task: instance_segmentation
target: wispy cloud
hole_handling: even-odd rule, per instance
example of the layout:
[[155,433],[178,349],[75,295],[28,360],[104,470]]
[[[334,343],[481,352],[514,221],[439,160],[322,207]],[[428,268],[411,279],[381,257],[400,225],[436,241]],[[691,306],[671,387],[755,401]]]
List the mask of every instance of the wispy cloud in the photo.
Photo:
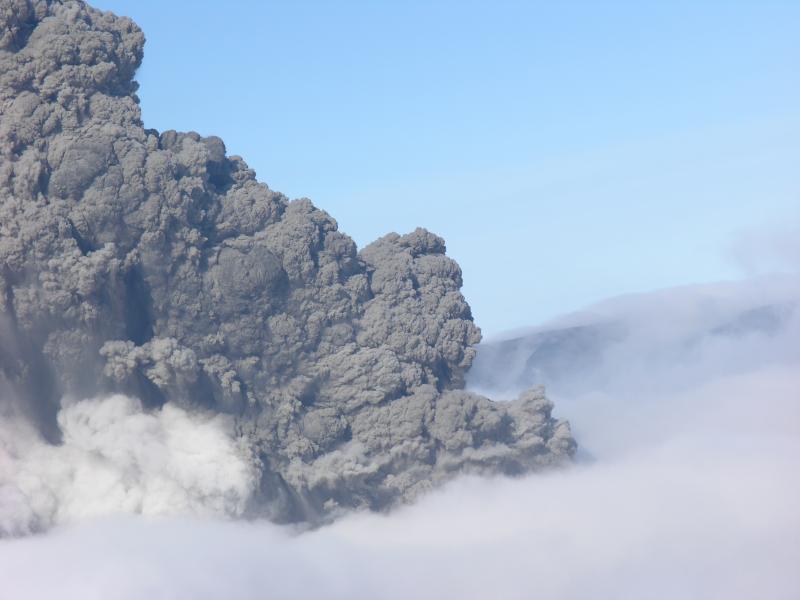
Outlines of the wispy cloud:
[[751,275],[775,272],[798,273],[800,269],[800,218],[794,223],[787,223],[778,227],[749,229],[741,232],[734,240],[730,248],[730,256],[738,266],[747,273]]

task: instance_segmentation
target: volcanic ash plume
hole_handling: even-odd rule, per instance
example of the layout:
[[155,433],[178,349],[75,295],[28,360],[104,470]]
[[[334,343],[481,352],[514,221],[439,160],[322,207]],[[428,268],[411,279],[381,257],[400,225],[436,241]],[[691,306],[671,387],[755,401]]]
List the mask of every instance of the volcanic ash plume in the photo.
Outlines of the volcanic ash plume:
[[[0,391],[3,426],[4,489],[36,513],[24,523],[59,521],[75,516],[71,499],[80,479],[51,491],[54,505],[40,506],[44,491],[21,485],[15,473],[30,473],[44,481],[31,461],[42,455],[72,470],[99,452],[110,484],[80,510],[119,498],[118,510],[166,512],[203,503],[219,514],[263,514],[277,521],[316,521],[350,508],[391,506],[461,472],[517,474],[561,462],[576,448],[567,424],[551,418],[551,405],[539,390],[527,391],[515,402],[499,404],[462,389],[480,335],[461,292],[461,272],[438,236],[421,229],[407,235],[389,234],[358,252],[352,240],[337,230],[336,222],[306,199],[290,201],[258,181],[241,157],[228,156],[220,138],[143,128],[133,76],[142,59],[144,35],[131,20],[95,10],[81,2],[0,0]],[[181,462],[188,454],[171,447],[175,427],[209,437],[215,458],[231,463],[230,477],[217,480],[214,489],[183,487],[184,478],[206,479]],[[163,465],[125,449],[139,434],[165,456]],[[28,445],[18,437],[23,420],[39,438]],[[178,489],[165,489],[170,477]]]

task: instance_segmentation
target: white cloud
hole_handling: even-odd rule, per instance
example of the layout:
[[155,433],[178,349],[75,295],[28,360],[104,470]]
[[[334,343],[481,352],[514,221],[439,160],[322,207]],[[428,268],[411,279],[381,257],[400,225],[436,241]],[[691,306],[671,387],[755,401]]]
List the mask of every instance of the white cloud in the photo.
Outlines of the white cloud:
[[122,395],[77,402],[61,410],[58,419],[64,438],[62,445],[55,446],[42,442],[33,430],[22,420],[4,420],[0,425],[0,533],[21,534],[53,525],[73,522],[84,518],[123,512],[146,515],[193,514],[213,516],[240,515],[253,491],[256,479],[244,448],[239,446],[231,436],[231,424],[225,417],[190,414],[178,407],[167,405],[155,412],[145,414],[139,401]]

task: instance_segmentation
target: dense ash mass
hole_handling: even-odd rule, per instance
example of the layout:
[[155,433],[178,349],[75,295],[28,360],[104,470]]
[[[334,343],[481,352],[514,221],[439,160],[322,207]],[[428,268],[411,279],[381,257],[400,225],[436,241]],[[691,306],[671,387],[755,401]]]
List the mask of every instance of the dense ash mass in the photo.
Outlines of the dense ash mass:
[[291,201],[258,181],[241,157],[228,156],[220,138],[143,128],[133,76],[142,59],[144,36],[133,22],[77,2],[0,0],[0,358],[7,414],[22,412],[52,444],[61,441],[57,412],[69,400],[120,392],[140,399],[145,408],[156,409],[166,404],[233,416],[238,434],[252,448],[261,477],[256,506],[275,520],[317,520],[347,507],[383,508],[408,498],[459,471],[522,473],[570,457],[576,447],[565,422],[551,419],[551,405],[539,389],[527,392],[514,402],[497,404],[462,389],[480,334],[462,294],[459,265],[445,256],[444,240],[421,228],[407,235],[389,234],[358,252],[351,238],[338,231],[336,222],[306,199]]

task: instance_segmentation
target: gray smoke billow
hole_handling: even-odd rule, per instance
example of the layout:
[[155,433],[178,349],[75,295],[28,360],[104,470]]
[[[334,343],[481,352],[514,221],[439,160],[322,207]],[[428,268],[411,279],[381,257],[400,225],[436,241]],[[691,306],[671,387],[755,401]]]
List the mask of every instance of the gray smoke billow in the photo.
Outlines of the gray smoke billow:
[[[445,253],[444,240],[425,230],[385,236],[359,251],[330,216],[305,199],[291,201],[258,181],[241,157],[228,156],[220,138],[143,128],[133,76],[142,59],[144,36],[135,23],[76,1],[0,0],[0,408],[3,420],[0,460],[3,497],[16,499],[2,507],[4,532],[34,531],[76,518],[75,506],[89,514],[103,492],[79,483],[105,472],[122,487],[119,510],[149,513],[183,507],[202,514],[203,497],[220,514],[268,517],[276,521],[322,521],[354,508],[382,509],[410,499],[457,473],[523,473],[570,459],[576,447],[567,423],[551,418],[551,403],[537,390],[524,392],[516,403],[497,403],[462,388],[480,335],[461,292],[461,271]],[[229,457],[235,474],[245,464],[241,481],[194,486],[189,472],[181,489],[165,495],[155,480],[181,468],[180,450],[168,442],[194,420],[229,438],[211,462]],[[32,452],[73,471],[43,487],[30,483]],[[160,429],[143,455],[122,446],[135,442],[137,427]],[[121,413],[107,416],[120,438],[97,440],[107,428],[90,411]],[[164,451],[168,465],[152,465],[146,452]],[[40,438],[35,444],[19,439],[21,429]]]

